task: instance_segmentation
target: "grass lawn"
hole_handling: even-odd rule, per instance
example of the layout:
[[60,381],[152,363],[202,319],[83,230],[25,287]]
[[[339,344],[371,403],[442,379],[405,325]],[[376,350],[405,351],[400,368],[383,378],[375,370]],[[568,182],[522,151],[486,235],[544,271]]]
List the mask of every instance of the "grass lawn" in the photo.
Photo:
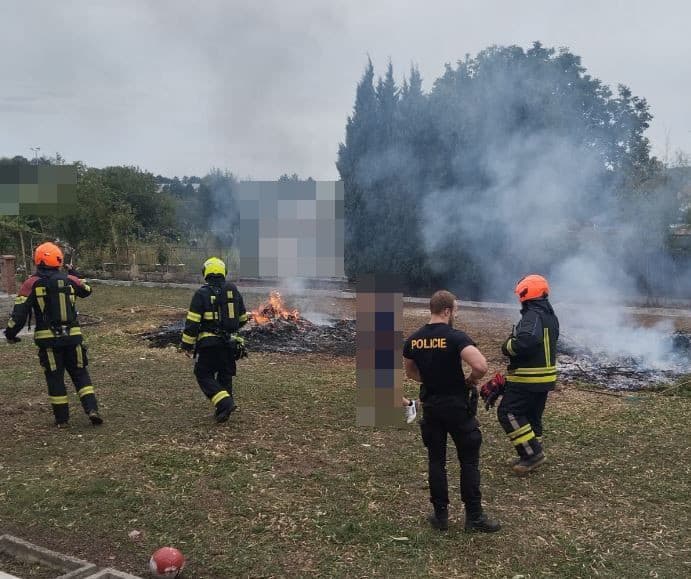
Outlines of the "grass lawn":
[[[480,410],[484,437],[482,456],[483,493],[487,511],[502,521],[503,531],[492,535],[463,534],[457,460],[449,460],[452,526],[446,535],[427,528],[424,519],[429,510],[425,451],[416,425],[378,430],[354,427],[355,360],[314,355],[252,354],[240,363],[235,392],[239,408],[228,423],[218,426],[212,420],[213,410],[195,383],[190,360],[173,349],[153,350],[133,334],[182,314],[164,306],[187,307],[191,291],[97,286],[92,297],[81,302],[81,312],[104,319],[102,323],[84,328],[89,343],[90,369],[106,424],[97,430],[88,425],[70,385],[72,425],[69,430],[55,431],[43,379],[31,339],[12,347],[0,343],[0,529],[52,549],[142,576],[154,549],[167,544],[179,547],[188,558],[187,578],[272,577],[687,577],[691,575],[690,480],[691,401],[688,396],[651,393],[610,396],[566,386],[552,394],[545,415],[547,464],[525,480],[512,477],[506,465],[512,451],[493,414]],[[462,311],[460,322],[488,355],[493,370],[500,370],[499,342],[511,326],[506,312]],[[407,331],[425,322],[423,310],[406,311]],[[127,536],[133,529],[143,533],[137,542]],[[352,302],[337,305],[352,315]],[[406,392],[416,392],[411,381]]]

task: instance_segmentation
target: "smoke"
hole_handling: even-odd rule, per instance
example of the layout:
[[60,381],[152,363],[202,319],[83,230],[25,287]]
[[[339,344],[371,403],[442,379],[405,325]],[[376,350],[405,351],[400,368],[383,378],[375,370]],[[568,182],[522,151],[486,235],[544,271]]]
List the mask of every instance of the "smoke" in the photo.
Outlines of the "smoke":
[[584,201],[582,192],[591,190],[600,175],[594,170],[598,160],[591,154],[559,135],[544,133],[510,138],[501,145],[485,147],[485,156],[480,161],[486,169],[489,184],[479,187],[435,191],[424,199],[422,228],[425,247],[435,269],[448,268],[447,260],[439,259],[441,249],[451,237],[459,241],[463,248],[484,271],[484,279],[494,283],[482,290],[480,298],[509,297],[512,287],[500,294],[496,282],[507,278],[516,280],[523,275],[523,268],[543,272],[550,266],[555,254],[576,254],[580,248],[575,245],[579,242],[572,225],[583,221],[593,212]]
[[332,326],[336,323],[337,316],[333,311],[325,312],[320,310],[318,300],[315,296],[315,292],[308,292],[309,286],[307,278],[299,277],[291,277],[278,280],[278,288],[286,304],[289,309],[298,309],[301,317],[316,325],[323,326]]
[[[687,269],[674,279],[674,265],[663,250],[664,232],[671,208],[659,198],[617,196],[611,170],[596,147],[587,146],[578,127],[547,129],[527,132],[510,130],[505,118],[506,110],[520,110],[524,103],[513,72],[495,75],[483,88],[494,102],[504,100],[506,105],[496,109],[481,100],[475,109],[464,113],[486,129],[475,134],[473,165],[482,168],[483,178],[474,180],[468,186],[434,190],[422,200],[422,237],[432,270],[444,275],[454,268],[448,259],[450,245],[461,248],[481,270],[480,299],[515,301],[512,291],[517,279],[529,273],[541,273],[550,280],[551,296],[561,322],[563,334],[612,357],[633,357],[658,370],[670,362],[672,321],[643,328],[622,306],[628,303],[645,301],[643,292],[670,291],[672,279],[683,296],[691,294],[691,272]],[[564,119],[578,119],[579,110],[563,110]],[[462,174],[469,161],[458,159],[457,173]]]
[[221,171],[216,169],[211,171],[203,180],[200,189],[200,199],[203,209],[208,212],[208,228],[217,238],[224,247],[237,246],[240,218],[236,194],[237,182],[234,176],[230,173]]
[[669,368],[673,362],[671,334],[674,330],[674,320],[666,319],[650,326],[641,325],[627,309],[622,308],[624,298],[633,294],[634,281],[623,272],[613,256],[594,248],[591,253],[583,251],[567,258],[553,267],[550,274],[553,300],[562,325],[562,331],[570,340],[582,345],[595,352],[603,353],[614,359],[633,358],[646,367],[661,370]]
[[[440,249],[447,243],[449,231],[455,231],[464,248],[483,269],[485,280],[492,280],[479,299],[516,301],[512,291],[517,280],[527,273],[541,273],[547,277],[551,286],[551,298],[561,322],[562,332],[578,342],[614,358],[633,357],[652,368],[664,369],[670,361],[670,335],[674,328],[673,322],[668,320],[650,327],[643,327],[622,307],[628,302],[644,301],[632,272],[638,271],[640,265],[635,260],[646,254],[640,224],[619,221],[621,212],[603,203],[588,207],[580,193],[598,178],[593,161],[567,140],[541,135],[519,144],[512,143],[495,152],[487,162],[494,174],[493,185],[469,195],[462,191],[437,191],[426,198],[423,207],[423,236],[432,266],[441,272],[450,263],[440,257]],[[579,221],[589,214],[597,216],[597,221],[609,225],[605,228],[589,225],[578,227]],[[545,139],[551,143],[549,147],[537,142]],[[535,154],[548,149],[549,154]]]

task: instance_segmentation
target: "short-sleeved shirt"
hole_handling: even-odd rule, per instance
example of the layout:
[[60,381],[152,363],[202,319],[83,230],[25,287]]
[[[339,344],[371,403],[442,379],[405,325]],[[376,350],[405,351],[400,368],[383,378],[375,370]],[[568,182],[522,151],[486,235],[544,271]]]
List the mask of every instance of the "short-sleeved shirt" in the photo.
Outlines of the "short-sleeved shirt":
[[404,345],[403,356],[414,361],[419,370],[422,381],[420,389],[420,400],[427,406],[437,403],[447,403],[451,400],[465,406],[467,398],[467,389],[461,363],[460,353],[464,348],[475,344],[471,338],[462,331],[454,329],[445,323],[431,323],[424,326],[418,330],[407,339]]

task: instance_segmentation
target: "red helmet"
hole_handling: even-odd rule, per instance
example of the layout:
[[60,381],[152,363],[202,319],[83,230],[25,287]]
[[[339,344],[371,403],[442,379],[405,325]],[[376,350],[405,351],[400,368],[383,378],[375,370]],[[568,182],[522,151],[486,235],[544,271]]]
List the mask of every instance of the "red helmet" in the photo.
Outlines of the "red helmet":
[[516,286],[514,292],[518,297],[521,303],[528,300],[543,298],[548,296],[550,291],[549,285],[546,279],[542,276],[536,274],[532,274],[526,276],[519,281]]
[[154,577],[163,579],[168,578],[175,578],[180,576],[185,565],[185,559],[183,555],[179,550],[172,547],[162,547],[153,553],[150,560],[149,567],[151,572]]
[[34,260],[35,265],[40,266],[40,265],[52,268],[59,268],[63,263],[64,256],[61,249],[55,244],[50,242],[46,242],[38,246],[35,251]]

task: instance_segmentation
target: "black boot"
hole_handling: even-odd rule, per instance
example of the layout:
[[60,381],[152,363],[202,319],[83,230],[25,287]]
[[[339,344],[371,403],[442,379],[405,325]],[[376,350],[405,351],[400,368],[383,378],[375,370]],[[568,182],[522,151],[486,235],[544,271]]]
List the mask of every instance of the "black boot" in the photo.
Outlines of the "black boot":
[[224,399],[220,402],[215,413],[216,422],[221,423],[225,422],[229,419],[230,415],[237,407],[233,400],[232,396]]
[[444,509],[435,509],[435,512],[428,516],[428,521],[432,527],[440,531],[448,531],[448,510]]
[[98,426],[103,424],[103,420],[98,411],[96,410],[91,410],[87,415],[90,421],[94,426]]
[[545,462],[546,458],[543,452],[541,452],[529,458],[520,460],[518,463],[512,466],[512,469],[516,475],[521,476],[525,476],[533,470],[537,468]]
[[499,522],[490,519],[484,514],[482,514],[477,517],[471,518],[466,515],[465,528],[465,532],[482,532],[489,533],[498,531],[501,527]]

